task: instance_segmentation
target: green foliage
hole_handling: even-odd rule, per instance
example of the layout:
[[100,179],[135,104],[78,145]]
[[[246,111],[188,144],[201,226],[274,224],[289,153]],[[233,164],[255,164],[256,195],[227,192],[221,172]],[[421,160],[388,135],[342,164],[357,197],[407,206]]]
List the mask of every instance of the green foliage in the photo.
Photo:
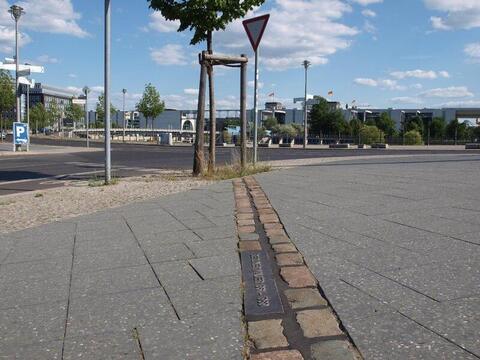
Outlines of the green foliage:
[[263,122],[263,126],[268,130],[272,130],[278,123],[277,119],[273,117],[267,117]]
[[267,136],[267,130],[266,128],[262,126],[263,127],[259,127],[257,131],[258,132],[258,136],[260,139],[266,136]]
[[51,126],[55,124],[55,123],[58,124],[58,128],[60,131],[61,127],[61,123],[60,125],[61,117],[61,112],[56,101],[51,101],[53,102],[50,102],[48,107],[47,110],[47,114],[48,122],[49,126]]
[[360,130],[361,143],[369,145],[376,143],[384,143],[385,141],[385,137],[383,131],[382,131],[375,126],[368,125],[364,125]]
[[223,129],[225,129],[229,127],[233,127],[240,126],[240,119],[236,118],[226,119],[223,124]]
[[53,119],[50,113],[46,110],[44,105],[41,103],[37,103],[30,111],[30,121],[36,129],[43,129],[48,127],[52,125],[53,123]]
[[2,111],[8,111],[13,109],[15,105],[15,89],[13,81],[14,81],[10,74],[4,70],[0,70],[0,116]]
[[[103,126],[105,118],[105,109],[104,111],[105,97],[103,91],[99,96],[97,101],[96,108],[96,113],[97,119],[96,117],[95,127],[99,128]],[[110,112],[111,116],[115,116],[113,115],[118,111],[111,103],[110,106]]]
[[341,111],[337,109],[332,109],[329,105],[327,100],[322,97],[314,97],[320,102],[313,106],[310,115],[310,119],[309,123],[310,127],[310,133],[315,135],[334,134],[339,134],[344,133],[350,129]]
[[469,131],[468,126],[465,122],[461,123],[456,119],[450,122],[446,127],[446,134],[448,138],[452,139],[463,140],[467,139]]
[[297,136],[302,135],[304,131],[304,126],[299,124],[293,123],[289,125],[291,126],[295,129],[296,133]]
[[[5,124],[2,118],[2,114],[4,111],[8,111],[13,109],[15,105],[15,88],[13,84],[13,80],[9,73],[0,69],[0,131],[5,128]],[[7,121],[10,123],[12,121]]]
[[430,124],[430,136],[435,139],[440,139],[441,137],[442,139],[445,134],[445,129],[446,127],[444,119],[440,117],[435,117]]
[[163,17],[172,21],[178,20],[180,24],[178,32],[189,30],[193,32],[193,36],[190,42],[193,45],[206,40],[213,31],[224,30],[227,24],[236,19],[244,17],[248,11],[262,4],[265,0],[232,0],[228,1],[208,0],[186,0],[182,1],[166,0],[148,0],[152,9],[160,11]]
[[405,131],[407,132],[412,131],[416,131],[420,133],[422,136],[424,127],[423,120],[420,116],[414,116],[407,121],[405,125]]
[[422,136],[420,132],[416,130],[410,130],[405,133],[405,144],[408,145],[423,145],[423,143]]
[[224,130],[223,133],[223,141],[228,144],[231,144],[232,142],[232,136],[228,131]]
[[297,134],[297,132],[295,128],[291,125],[286,125],[280,124],[275,126],[272,130],[273,133],[284,138],[294,138]]
[[376,119],[375,123],[376,127],[382,131],[382,132],[388,136],[393,136],[397,133],[396,129],[396,125],[394,121],[389,115],[388,113],[382,113],[378,119]]
[[143,114],[146,119],[148,124],[148,119],[151,119],[152,130],[153,126],[154,119],[164,111],[165,105],[163,101],[161,101],[159,92],[156,89],[151,83],[150,83],[145,86],[145,89],[143,95],[136,107],[139,112]]
[[81,105],[70,103],[67,107],[65,113],[65,117],[72,120],[76,122],[78,122],[83,119],[85,115],[83,109]]

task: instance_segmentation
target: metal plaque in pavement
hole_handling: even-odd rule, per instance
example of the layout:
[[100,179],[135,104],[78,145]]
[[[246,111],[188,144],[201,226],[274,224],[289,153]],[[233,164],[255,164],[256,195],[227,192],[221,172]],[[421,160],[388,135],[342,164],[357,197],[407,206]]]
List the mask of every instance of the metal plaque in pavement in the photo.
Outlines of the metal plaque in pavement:
[[242,273],[244,278],[245,288],[244,298],[245,312],[245,316],[254,315],[279,314],[284,312],[283,307],[274,278],[272,273],[270,261],[265,252],[241,252]]

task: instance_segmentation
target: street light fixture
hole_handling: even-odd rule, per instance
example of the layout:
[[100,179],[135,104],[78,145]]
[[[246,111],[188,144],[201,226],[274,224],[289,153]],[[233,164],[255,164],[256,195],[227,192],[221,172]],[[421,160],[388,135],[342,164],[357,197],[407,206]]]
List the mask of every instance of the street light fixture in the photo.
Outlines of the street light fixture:
[[125,137],[126,125],[125,108],[125,98],[127,91],[128,90],[124,88],[123,90],[122,88],[123,98],[123,142],[125,142]]
[[302,64],[305,70],[305,81],[304,102],[304,140],[303,147],[305,150],[307,145],[308,139],[308,125],[307,120],[308,122],[307,109],[307,87],[308,77],[307,75],[309,66],[311,65],[311,62],[307,60],[304,60]]
[[21,106],[20,99],[19,78],[19,37],[18,39],[19,33],[19,26],[18,24],[21,16],[25,13],[23,8],[17,5],[12,5],[8,11],[11,14],[12,18],[15,22],[15,56],[16,78],[16,121],[21,123]]
[[87,149],[89,146],[89,127],[88,100],[88,95],[90,91],[89,87],[87,86],[86,85],[83,89],[83,92],[85,96],[85,103],[84,107],[85,115],[86,137],[86,143]]

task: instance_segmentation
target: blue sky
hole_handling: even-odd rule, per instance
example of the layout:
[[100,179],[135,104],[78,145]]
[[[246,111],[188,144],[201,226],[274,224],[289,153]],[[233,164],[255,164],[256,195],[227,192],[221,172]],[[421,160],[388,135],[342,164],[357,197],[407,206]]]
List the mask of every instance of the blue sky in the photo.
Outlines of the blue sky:
[[[293,98],[303,95],[303,75],[302,60],[309,59],[313,64],[309,71],[309,93],[325,96],[330,89],[335,93],[330,99],[350,104],[355,99],[358,106],[387,107],[480,106],[480,83],[477,79],[480,68],[480,1],[472,0],[267,0],[262,7],[253,11],[248,17],[269,13],[271,17],[260,48],[261,65],[260,70],[260,104],[269,99],[267,94],[274,92],[276,99],[291,107]],[[151,81],[158,89],[168,108],[195,109],[199,72],[196,55],[205,45],[189,46],[190,33],[176,33],[176,25],[149,10],[146,1],[112,0],[113,101],[116,106],[121,107],[121,88],[128,89],[127,107],[132,109],[138,100],[145,84]],[[103,1],[67,0],[23,0],[18,2],[27,11],[21,22],[23,38],[21,60],[46,66],[46,74],[35,75],[35,80],[51,85],[79,90],[86,84],[94,90],[94,97],[103,89]],[[215,51],[230,54],[245,53],[254,60],[240,21],[236,21],[225,32],[213,34]],[[216,68],[218,108],[237,108],[239,95],[237,70]],[[13,24],[6,9],[15,2],[9,0],[0,0],[0,57],[12,56]],[[249,67],[249,81],[253,80],[253,60]],[[254,89],[249,87],[249,107]]]

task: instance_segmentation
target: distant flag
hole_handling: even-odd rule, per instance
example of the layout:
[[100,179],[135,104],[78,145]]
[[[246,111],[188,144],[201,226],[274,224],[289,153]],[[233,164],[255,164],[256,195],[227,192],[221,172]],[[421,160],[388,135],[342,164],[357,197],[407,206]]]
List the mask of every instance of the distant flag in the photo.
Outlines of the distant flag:
[[333,90],[329,90],[328,92],[328,96],[333,96],[334,92],[333,94]]
[[273,92],[269,94],[268,93],[268,97],[272,97],[275,96],[275,93]]

